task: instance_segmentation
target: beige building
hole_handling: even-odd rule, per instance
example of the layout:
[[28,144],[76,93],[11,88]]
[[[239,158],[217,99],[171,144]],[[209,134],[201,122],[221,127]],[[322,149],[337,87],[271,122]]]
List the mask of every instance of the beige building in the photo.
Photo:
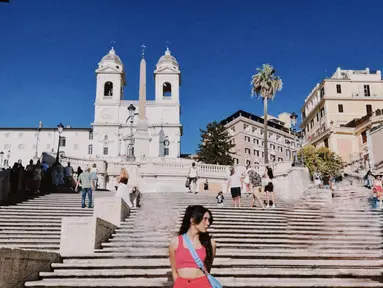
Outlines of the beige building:
[[383,82],[381,76],[381,71],[372,71],[367,68],[364,70],[342,70],[339,67],[331,78],[325,78],[321,83],[316,85],[309,95],[305,100],[305,103],[301,110],[302,116],[302,120],[301,127],[305,144],[311,144],[318,147],[324,146],[329,148],[341,156],[346,163],[362,160],[370,165],[374,162],[371,158],[371,149],[372,142],[368,141],[372,127],[379,124],[382,120],[381,112],[375,113],[378,109],[383,108]]
[[[263,118],[241,110],[240,110],[220,122],[227,128],[231,137],[231,141],[236,145],[234,149],[235,155],[233,155],[234,160],[234,164],[245,165],[249,163],[253,164],[256,163],[264,163],[264,130],[263,128],[264,122]],[[290,130],[290,114],[286,113],[282,113],[278,117],[268,116],[268,127],[269,163],[291,160],[300,144],[298,144],[298,139]]]

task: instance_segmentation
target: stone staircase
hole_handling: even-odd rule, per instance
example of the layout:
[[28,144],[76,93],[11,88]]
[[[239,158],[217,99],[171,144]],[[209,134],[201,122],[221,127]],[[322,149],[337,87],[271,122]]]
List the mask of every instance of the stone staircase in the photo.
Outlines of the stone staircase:
[[[227,287],[383,287],[382,279],[383,265],[382,256],[381,211],[372,209],[367,200],[369,191],[360,188],[342,187],[332,199],[329,192],[312,190],[305,193],[303,200],[294,204],[278,203],[277,208],[267,210],[243,208],[232,208],[228,194],[224,208],[219,208],[214,204],[216,195],[206,194],[191,195],[184,193],[171,193],[145,194],[143,198],[143,206],[124,221],[122,227],[117,230],[113,237],[91,256],[64,258],[63,263],[52,264],[53,272],[39,273],[43,280],[25,283],[27,287],[171,287],[172,283],[167,252],[168,239],[175,234],[180,224],[185,207],[190,204],[202,204],[210,208],[214,217],[214,225],[209,229],[217,243],[218,249],[212,272]],[[55,196],[48,195],[35,200],[43,201],[36,206],[42,208],[38,211],[25,207],[26,213],[15,235],[22,235],[25,228],[33,228],[25,220],[28,216],[45,215],[47,220],[54,220],[47,211],[63,211],[61,217],[81,213],[86,216],[92,212],[70,206],[79,201],[79,195],[71,195],[71,199],[62,199],[62,204],[50,207]],[[55,232],[48,228],[51,222],[41,219],[42,227],[32,231],[36,235],[50,231],[55,235],[59,235],[59,221],[54,222]],[[22,206],[27,207],[28,202],[21,205],[7,207],[10,213],[16,206],[20,212]],[[243,197],[244,204],[247,208],[251,197]],[[3,221],[2,228],[12,226]],[[7,215],[1,208],[1,215]],[[33,248],[44,249],[41,245]],[[38,236],[43,240],[45,236]]]
[[[54,193],[34,198],[16,205],[8,206],[0,206],[0,247],[9,248],[19,248],[33,250],[41,250],[45,251],[58,252],[60,243],[61,221],[61,217],[91,216],[93,213],[93,209],[81,208],[81,197],[79,193]],[[93,191],[93,199],[99,197],[107,197],[115,194],[111,192]]]

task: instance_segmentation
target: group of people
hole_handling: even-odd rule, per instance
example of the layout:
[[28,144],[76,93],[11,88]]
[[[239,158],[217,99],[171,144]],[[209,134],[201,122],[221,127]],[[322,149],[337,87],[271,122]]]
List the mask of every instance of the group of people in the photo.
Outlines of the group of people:
[[19,191],[25,191],[29,194],[32,195],[36,193],[40,193],[42,189],[44,193],[47,188],[48,188],[51,171],[50,167],[43,160],[42,164],[38,159],[35,164],[34,161],[30,160],[28,165],[24,168],[21,161],[15,162],[13,166],[10,171],[10,184],[11,192],[15,193]]
[[368,171],[366,175],[364,177],[365,187],[372,189],[373,194],[373,198],[375,202],[379,204],[379,208],[382,209],[383,207],[383,187],[381,175],[375,175],[370,171]]
[[[253,198],[250,205],[251,207],[255,207],[255,201],[258,201],[262,209],[267,208],[275,208],[276,206],[275,202],[274,187],[273,181],[274,177],[273,172],[271,167],[267,166],[262,176],[260,176],[255,169],[255,168],[248,164],[244,173],[240,174],[236,173],[235,168],[231,166],[229,170],[230,172],[228,179],[228,193],[230,189],[234,207],[241,207],[241,199],[242,191],[245,190],[245,192],[251,194]],[[223,201],[222,197],[222,193],[217,194],[217,203],[222,205]],[[265,202],[262,202],[260,196],[264,191],[266,193],[266,197]]]

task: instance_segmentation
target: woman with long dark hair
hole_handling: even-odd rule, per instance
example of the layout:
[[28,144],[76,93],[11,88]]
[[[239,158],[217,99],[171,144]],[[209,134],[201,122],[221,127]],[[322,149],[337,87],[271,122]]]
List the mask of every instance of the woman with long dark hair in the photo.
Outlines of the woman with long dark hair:
[[187,207],[178,235],[171,240],[169,246],[169,256],[174,284],[174,288],[180,288],[184,287],[195,288],[210,288],[211,286],[205,274],[198,266],[194,260],[184,240],[182,235],[186,234],[200,258],[204,264],[206,272],[210,273],[215,255],[216,251],[216,243],[207,232],[208,227],[213,223],[213,217],[211,212],[206,208],[200,205],[196,205]]

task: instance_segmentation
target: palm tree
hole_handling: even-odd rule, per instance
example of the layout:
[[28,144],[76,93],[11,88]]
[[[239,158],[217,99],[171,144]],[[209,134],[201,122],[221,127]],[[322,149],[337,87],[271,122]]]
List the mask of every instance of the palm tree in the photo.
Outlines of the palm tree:
[[269,64],[263,64],[263,69],[257,67],[257,74],[253,75],[251,83],[252,89],[252,98],[255,94],[257,98],[261,97],[263,101],[264,107],[264,160],[266,165],[268,162],[268,139],[267,126],[268,121],[267,117],[268,103],[268,99],[274,99],[275,95],[277,91],[281,91],[283,85],[282,81],[279,77],[275,75],[275,69]]

